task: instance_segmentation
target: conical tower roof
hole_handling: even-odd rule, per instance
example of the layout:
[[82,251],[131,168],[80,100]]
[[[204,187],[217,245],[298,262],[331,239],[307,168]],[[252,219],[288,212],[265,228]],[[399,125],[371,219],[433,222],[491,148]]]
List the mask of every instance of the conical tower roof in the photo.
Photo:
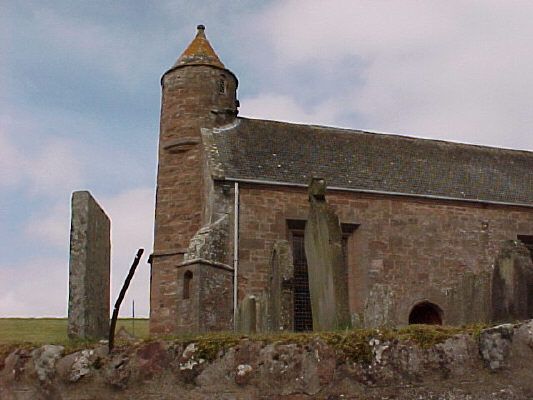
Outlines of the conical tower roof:
[[224,65],[220,60],[207,39],[205,35],[205,25],[197,25],[197,32],[196,36],[186,49],[181,55],[173,66],[172,69],[182,66],[189,65],[209,65],[225,69]]

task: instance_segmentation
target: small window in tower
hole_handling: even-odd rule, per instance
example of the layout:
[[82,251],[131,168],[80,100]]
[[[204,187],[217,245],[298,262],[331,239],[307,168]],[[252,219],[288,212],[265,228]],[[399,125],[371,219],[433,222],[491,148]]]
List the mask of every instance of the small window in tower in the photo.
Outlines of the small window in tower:
[[226,94],[226,83],[224,79],[219,79],[218,84],[218,90],[219,94]]
[[183,289],[182,294],[183,294],[182,298],[185,299],[190,299],[191,282],[193,278],[193,274],[191,271],[187,271],[184,273],[183,282]]

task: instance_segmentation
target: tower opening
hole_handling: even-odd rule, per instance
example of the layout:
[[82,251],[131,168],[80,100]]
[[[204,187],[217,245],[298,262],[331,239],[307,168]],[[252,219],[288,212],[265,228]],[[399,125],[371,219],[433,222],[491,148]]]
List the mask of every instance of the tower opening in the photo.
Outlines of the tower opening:
[[409,316],[409,324],[423,324],[438,325],[442,325],[442,311],[439,306],[428,301],[424,301],[415,305],[412,309]]
[[183,295],[182,297],[185,301],[185,299],[189,299],[191,294],[191,282],[193,278],[193,274],[191,271],[187,270],[184,274],[183,281],[183,288],[182,293]]

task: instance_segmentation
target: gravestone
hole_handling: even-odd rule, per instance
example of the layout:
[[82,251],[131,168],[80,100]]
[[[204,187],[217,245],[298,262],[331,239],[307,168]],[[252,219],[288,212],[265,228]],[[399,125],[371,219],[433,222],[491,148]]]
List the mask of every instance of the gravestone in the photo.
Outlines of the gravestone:
[[325,198],[326,184],[324,180],[319,178],[313,178],[309,187],[309,194],[310,210],[304,233],[305,249],[308,267],[308,275],[313,321],[313,330],[332,330],[350,327],[350,320],[346,274],[342,248],[342,233],[339,220],[333,209],[328,205]]
[[69,296],[68,319],[68,334],[69,338],[92,339],[107,338],[109,329],[110,311],[110,220],[102,209],[88,191],[78,191],[73,193],[71,207],[70,253],[69,268]]
[[273,245],[270,267],[271,269],[269,282],[268,309],[268,331],[275,331],[293,330],[293,304],[294,298],[293,283],[294,273],[293,258],[290,246],[288,240],[276,240]]
[[239,307],[238,324],[238,330],[243,333],[249,334],[257,332],[257,301],[256,297],[252,295],[245,297],[241,302]]
[[511,322],[516,320],[529,319],[533,317],[532,291],[533,285],[533,264],[530,253],[525,244],[520,241],[508,240],[503,243],[499,253],[495,261],[492,280],[492,322]]

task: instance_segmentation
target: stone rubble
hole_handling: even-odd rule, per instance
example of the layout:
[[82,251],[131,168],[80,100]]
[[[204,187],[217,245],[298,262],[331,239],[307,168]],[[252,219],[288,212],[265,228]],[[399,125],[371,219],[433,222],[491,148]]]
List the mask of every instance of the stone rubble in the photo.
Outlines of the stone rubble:
[[223,346],[208,354],[200,341],[187,343],[159,340],[129,344],[108,355],[103,344],[66,355],[63,346],[45,345],[33,350],[16,349],[0,358],[0,399],[76,400],[119,399],[213,399],[240,400],[285,399],[290,400],[319,399],[400,400],[404,399],[475,400],[523,400],[533,398],[533,381],[530,376],[533,360],[533,320],[514,324],[504,324],[482,330],[478,335],[458,334],[428,348],[410,340],[402,340],[376,335],[367,340],[368,357],[357,360],[346,356],[339,344],[330,344],[318,334],[309,336],[308,341],[295,337],[295,342],[256,340],[244,337],[228,347]]

